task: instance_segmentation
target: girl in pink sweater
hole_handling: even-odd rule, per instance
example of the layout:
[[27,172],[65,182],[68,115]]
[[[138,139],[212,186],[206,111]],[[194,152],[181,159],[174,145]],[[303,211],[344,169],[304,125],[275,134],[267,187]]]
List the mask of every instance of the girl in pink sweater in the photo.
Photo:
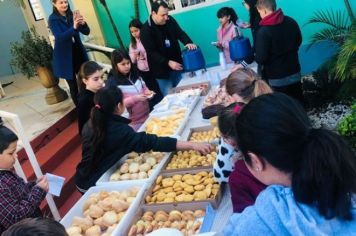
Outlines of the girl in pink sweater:
[[106,83],[106,87],[113,86],[119,87],[124,94],[124,103],[129,113],[129,118],[131,121],[130,126],[136,130],[144,123],[148,116],[150,111],[149,106],[149,100],[156,94],[148,89],[145,83],[140,76],[137,69],[132,65],[131,60],[127,52],[121,49],[117,49],[112,52],[111,60],[112,66],[112,70],[109,75]]
[[130,35],[131,37],[129,48],[129,55],[133,64],[136,64],[142,78],[150,90],[154,91],[156,95],[150,100],[150,107],[152,111],[153,106],[160,102],[164,98],[160,90],[158,83],[152,74],[149,68],[147,58],[147,54],[145,49],[140,39],[140,32],[142,27],[142,23],[137,19],[133,19],[129,24]]
[[224,7],[220,9],[219,9],[217,13],[217,19],[218,17],[220,23],[220,27],[217,30],[217,37],[218,41],[216,45],[224,54],[227,63],[231,63],[232,61],[230,57],[229,44],[230,41],[238,35],[241,35],[237,23],[238,17],[236,13],[233,8],[228,7]]

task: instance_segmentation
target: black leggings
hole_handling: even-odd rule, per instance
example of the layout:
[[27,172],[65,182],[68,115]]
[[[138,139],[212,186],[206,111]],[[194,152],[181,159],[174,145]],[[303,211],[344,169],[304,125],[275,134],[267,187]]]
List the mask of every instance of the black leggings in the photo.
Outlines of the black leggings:
[[70,92],[71,97],[73,102],[75,105],[76,107],[78,104],[78,88],[77,84],[76,79],[71,79],[73,80],[66,80],[69,86]]
[[296,99],[303,105],[304,105],[303,94],[302,86],[301,82],[299,82],[297,83],[282,87],[272,87],[275,92],[281,92],[286,94]]
[[160,102],[163,98],[163,96],[160,90],[158,83],[154,77],[153,77],[151,72],[149,71],[140,71],[141,76],[145,83],[148,88],[156,93],[156,94],[150,101],[149,99],[150,110],[152,110],[154,105],[155,105]]
[[85,56],[85,52],[83,52],[82,48],[79,43],[80,42],[76,42],[72,44],[72,59],[73,75],[72,80],[67,80],[68,85],[69,85],[71,97],[76,107],[77,107],[78,103],[78,88],[76,75],[77,75],[79,71],[82,64],[88,60]]

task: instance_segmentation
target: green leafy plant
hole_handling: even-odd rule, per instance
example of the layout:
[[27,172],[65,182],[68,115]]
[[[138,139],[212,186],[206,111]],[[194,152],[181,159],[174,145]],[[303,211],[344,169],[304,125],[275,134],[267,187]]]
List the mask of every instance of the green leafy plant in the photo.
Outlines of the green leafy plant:
[[344,0],[346,11],[320,10],[315,12],[313,16],[308,21],[306,24],[321,24],[325,26],[324,28],[312,35],[310,47],[319,42],[324,41],[331,41],[336,43],[340,48],[340,49],[336,57],[336,61],[330,69],[331,73],[335,73],[336,78],[342,81],[356,78],[356,68],[355,70],[356,62],[356,22],[350,5],[348,0]]
[[351,114],[343,118],[338,125],[338,133],[344,137],[350,144],[355,150],[356,148],[356,103],[354,103],[351,107],[352,111]]
[[337,58],[335,70],[336,70],[336,77],[343,81],[343,80],[352,79],[356,79],[356,24],[353,24],[353,25],[350,31],[349,35],[341,47]]
[[311,46],[316,43],[322,41],[329,40],[335,42],[340,46],[344,43],[350,31],[351,27],[350,21],[346,13],[341,11],[324,10],[320,10],[315,12],[313,16],[310,18],[306,24],[322,24],[326,26],[326,27],[322,29],[318,32],[314,33],[311,38]]
[[40,66],[44,67],[51,68],[52,55],[53,51],[51,46],[45,38],[38,35],[34,28],[29,29],[31,30],[23,31],[22,34],[22,42],[17,42],[11,43],[11,51],[12,57],[11,64],[18,69],[25,75],[29,78],[36,75],[36,68]]
[[308,108],[315,108],[319,107],[328,102],[334,101],[338,93],[341,83],[339,80],[335,79],[335,72],[329,69],[334,66],[336,58],[334,55],[334,60],[329,60],[312,73],[313,76],[311,78],[303,79],[303,92],[305,104]]

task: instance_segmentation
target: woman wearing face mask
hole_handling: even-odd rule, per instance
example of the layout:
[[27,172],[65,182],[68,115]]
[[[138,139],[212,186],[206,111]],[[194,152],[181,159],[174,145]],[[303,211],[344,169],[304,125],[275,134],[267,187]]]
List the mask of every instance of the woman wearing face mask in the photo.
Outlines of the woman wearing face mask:
[[76,80],[76,76],[82,64],[88,60],[86,52],[80,38],[79,33],[87,35],[91,32],[85,20],[78,10],[73,12],[71,10],[67,0],[52,0],[53,12],[49,17],[48,21],[49,27],[55,39],[55,42],[53,56],[53,68],[55,76],[65,79],[69,85],[71,97],[76,107],[78,103],[77,99],[78,91]]

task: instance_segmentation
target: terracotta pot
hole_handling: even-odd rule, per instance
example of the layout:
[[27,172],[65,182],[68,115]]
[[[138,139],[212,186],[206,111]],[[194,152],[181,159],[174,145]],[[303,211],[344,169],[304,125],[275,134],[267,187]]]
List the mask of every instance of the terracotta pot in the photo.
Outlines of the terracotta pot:
[[36,70],[41,83],[46,89],[47,87],[47,93],[45,98],[48,105],[55,104],[63,101],[68,98],[67,94],[63,89],[59,87],[59,79],[53,75],[52,71],[49,69],[45,67],[37,67]]

